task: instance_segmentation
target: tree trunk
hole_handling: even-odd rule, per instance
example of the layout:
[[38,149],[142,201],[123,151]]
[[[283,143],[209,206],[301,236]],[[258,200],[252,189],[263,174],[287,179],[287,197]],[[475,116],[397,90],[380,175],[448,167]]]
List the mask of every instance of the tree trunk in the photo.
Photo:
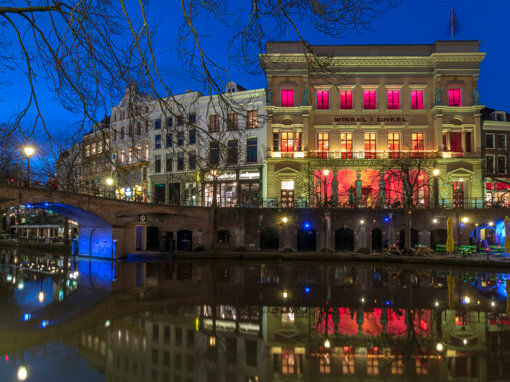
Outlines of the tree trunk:
[[412,246],[411,238],[412,238],[411,232],[411,228],[412,224],[411,225],[412,215],[412,211],[410,207],[408,205],[405,210],[405,248],[406,250],[410,250]]
[[215,179],[213,182],[213,199],[211,205],[212,216],[213,224],[211,242],[210,248],[213,249],[215,248],[216,239],[217,225],[217,218],[216,214],[217,202],[217,183]]

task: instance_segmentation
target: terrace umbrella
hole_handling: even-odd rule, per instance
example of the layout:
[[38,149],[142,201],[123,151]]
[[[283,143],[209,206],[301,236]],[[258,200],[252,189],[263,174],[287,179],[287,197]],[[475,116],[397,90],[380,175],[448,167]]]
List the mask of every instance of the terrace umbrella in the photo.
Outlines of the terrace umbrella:
[[448,301],[449,307],[452,311],[455,307],[454,295],[455,285],[455,276],[451,275],[447,275],[448,293]]
[[505,239],[504,246],[505,253],[510,254],[510,219],[507,215],[504,220],[505,235]]
[[455,246],[453,235],[453,227],[452,223],[451,218],[448,218],[447,221],[447,234],[446,251],[450,253],[453,253],[455,250],[454,244]]

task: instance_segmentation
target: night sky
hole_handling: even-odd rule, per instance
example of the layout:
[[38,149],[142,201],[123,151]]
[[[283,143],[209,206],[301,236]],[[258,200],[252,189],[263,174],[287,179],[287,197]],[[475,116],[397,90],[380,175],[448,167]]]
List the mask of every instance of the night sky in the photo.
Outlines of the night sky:
[[[335,39],[315,32],[311,26],[302,23],[302,33],[306,39],[313,44],[421,44],[432,43],[437,40],[450,40],[449,23],[452,3],[455,9],[459,29],[454,39],[463,40],[481,40],[480,51],[488,53],[482,64],[479,85],[482,104],[497,109],[510,111],[509,100],[506,89],[510,87],[510,79],[507,68],[510,52],[507,46],[507,33],[506,26],[510,12],[510,0],[493,0],[482,2],[475,0],[440,1],[436,0],[402,0],[403,5],[391,9],[371,23],[371,30],[359,35],[353,32],[342,39]],[[158,51],[159,67],[163,75],[176,94],[187,89],[198,89],[199,85],[190,80],[186,69],[181,67],[175,56],[176,41],[175,36],[182,19],[179,3],[175,1],[156,0],[150,2],[149,16],[159,27],[156,46]],[[7,73],[12,85],[0,89],[0,122],[5,122],[25,103],[28,96],[26,81],[21,71]],[[38,87],[40,100],[48,122],[54,130],[67,130],[77,118],[59,106],[48,90],[44,80],[40,78]],[[227,65],[226,42],[225,31],[204,20],[208,37],[204,42],[205,46],[221,64]],[[263,75],[252,76],[234,68],[231,72],[231,77],[246,88],[256,88],[265,87],[265,79]],[[234,6],[248,6],[249,1],[233,2]],[[295,40],[296,36],[289,30],[288,40]],[[283,41],[287,40],[287,35],[274,37]]]

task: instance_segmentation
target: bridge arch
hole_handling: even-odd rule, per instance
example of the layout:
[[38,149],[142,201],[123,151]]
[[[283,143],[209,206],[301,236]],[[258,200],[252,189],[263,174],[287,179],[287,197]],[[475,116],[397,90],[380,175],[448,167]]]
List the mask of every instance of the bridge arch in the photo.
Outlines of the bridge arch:
[[106,258],[115,258],[113,241],[112,224],[91,212],[86,210],[69,204],[46,202],[39,202],[26,205],[29,206],[53,211],[61,215],[77,222],[79,227],[79,233],[78,254],[82,256],[90,256]]

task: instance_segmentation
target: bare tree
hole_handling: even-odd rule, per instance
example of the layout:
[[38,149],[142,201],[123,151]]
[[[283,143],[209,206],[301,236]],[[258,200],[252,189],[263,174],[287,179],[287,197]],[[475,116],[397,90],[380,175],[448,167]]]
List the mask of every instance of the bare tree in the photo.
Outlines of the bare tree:
[[14,127],[7,124],[0,124],[0,178],[8,179],[9,178],[17,178],[23,167],[23,158],[20,149],[21,149],[20,145],[21,141],[17,131]]
[[425,158],[426,153],[412,152],[402,152],[397,157],[390,159],[385,159],[380,161],[379,171],[384,181],[385,195],[389,195],[388,200],[385,200],[383,204],[392,207],[403,207],[405,218],[405,248],[410,249],[411,245],[412,213],[417,208],[429,207],[430,200],[429,197],[429,176],[433,167],[433,161]]

